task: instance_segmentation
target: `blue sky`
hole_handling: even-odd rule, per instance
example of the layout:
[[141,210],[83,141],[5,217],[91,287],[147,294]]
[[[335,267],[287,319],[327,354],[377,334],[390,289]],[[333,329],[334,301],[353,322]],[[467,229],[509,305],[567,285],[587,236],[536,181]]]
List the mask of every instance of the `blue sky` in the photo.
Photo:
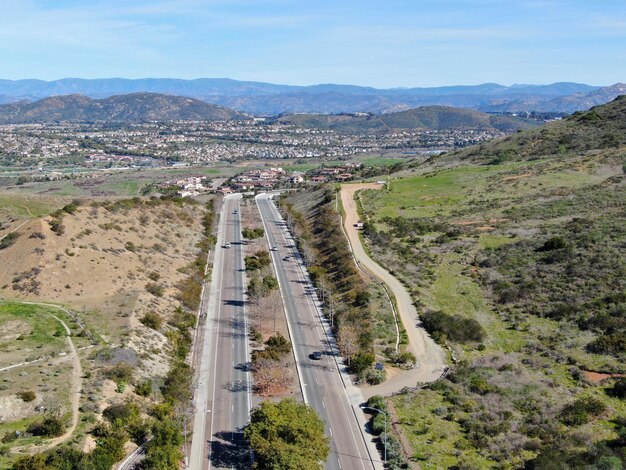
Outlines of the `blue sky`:
[[574,81],[598,85],[626,82],[626,1],[620,0],[194,0],[0,0],[0,79],[40,78],[48,80],[69,77],[99,78],[106,77],[173,77],[180,78],[221,77],[291,84],[346,83],[383,87],[430,86],[492,82],[505,84]]

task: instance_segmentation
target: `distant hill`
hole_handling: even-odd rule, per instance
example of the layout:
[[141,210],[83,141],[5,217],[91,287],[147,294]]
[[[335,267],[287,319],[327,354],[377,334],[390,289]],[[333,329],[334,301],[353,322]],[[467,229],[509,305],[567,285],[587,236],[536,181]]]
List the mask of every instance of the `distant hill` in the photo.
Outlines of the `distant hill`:
[[484,105],[480,109],[493,112],[553,112],[572,113],[590,109],[591,107],[607,103],[619,96],[626,94],[626,84],[618,83],[610,86],[601,88],[588,92],[578,92],[554,98],[547,99],[537,96],[529,96],[514,100],[500,99],[495,99]]
[[475,110],[436,106],[425,106],[414,109],[398,112],[377,115],[373,114],[346,114],[332,115],[298,114],[277,117],[274,121],[280,123],[296,125],[302,127],[325,129],[331,129],[341,133],[358,133],[371,132],[376,133],[406,129],[447,130],[492,130],[513,131],[519,129],[527,129],[538,125],[534,123],[520,118],[505,116],[493,116]]
[[93,98],[102,98],[122,94],[146,92],[185,96],[259,115],[275,115],[287,113],[339,113],[362,112],[384,113],[431,105],[472,108],[484,111],[549,111],[560,112],[572,108],[569,102],[559,102],[559,98],[574,95],[576,99],[600,89],[596,86],[566,82],[543,85],[529,85],[519,84],[508,86],[492,83],[467,86],[463,85],[455,86],[380,89],[353,85],[323,84],[308,86],[292,86],[250,81],[240,81],[222,78],[205,78],[190,80],[149,78],[132,80],[119,78],[95,79],[68,78],[54,81],[30,80],[0,80],[0,95],[6,96],[5,102],[27,99],[31,101],[51,96],[71,94],[80,94]]
[[67,121],[111,121],[134,122],[186,120],[232,120],[246,118],[244,114],[239,112],[191,98],[151,93],[134,93],[125,95],[118,95],[103,99],[94,99],[78,94],[50,97],[34,102],[22,102],[0,105],[0,123],[17,123]]
[[461,159],[484,160],[494,164],[505,161],[524,160],[554,155],[564,155],[572,153],[582,154],[610,149],[618,149],[626,146],[626,94],[607,104],[595,107],[588,111],[576,113],[569,117],[560,121],[549,123],[539,128],[515,134],[502,139],[492,141],[465,149],[445,157],[442,159]]

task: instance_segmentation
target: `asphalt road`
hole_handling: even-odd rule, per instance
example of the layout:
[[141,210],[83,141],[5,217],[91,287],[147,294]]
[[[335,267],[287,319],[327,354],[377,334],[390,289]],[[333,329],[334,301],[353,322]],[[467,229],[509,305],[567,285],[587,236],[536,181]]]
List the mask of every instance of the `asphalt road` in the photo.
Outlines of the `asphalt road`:
[[[371,447],[369,451],[354,409],[354,403],[350,403],[334,354],[315,305],[317,301],[314,289],[304,271],[301,258],[289,233],[285,223],[268,195],[259,195],[256,199],[263,221],[268,242],[271,247],[276,247],[277,251],[270,251],[281,290],[302,391],[305,402],[314,408],[326,424],[326,432],[331,441],[331,453],[326,464],[327,469],[335,470],[342,469],[367,470],[380,467],[379,463],[373,464],[370,459]],[[312,359],[311,354],[315,351],[319,351],[323,354],[320,360]],[[374,460],[379,457],[375,453]]]
[[[249,370],[248,329],[245,309],[243,248],[241,244],[240,195],[232,195],[224,199],[218,230],[218,241],[215,254],[204,329],[200,336],[203,343],[199,362],[200,368],[194,406],[194,433],[191,447],[189,469],[202,470],[213,468],[247,468],[250,463],[250,456],[243,445],[242,428],[247,424],[251,406],[251,379]],[[225,248],[225,243],[231,243],[231,248]]]

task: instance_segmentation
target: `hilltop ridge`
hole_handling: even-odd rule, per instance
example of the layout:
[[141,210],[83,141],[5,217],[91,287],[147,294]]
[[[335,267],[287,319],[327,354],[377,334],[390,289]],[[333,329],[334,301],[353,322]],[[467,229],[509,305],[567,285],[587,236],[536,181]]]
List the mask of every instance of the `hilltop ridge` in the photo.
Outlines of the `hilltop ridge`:
[[626,95],[622,95],[608,104],[597,106],[585,112],[578,112],[563,120],[549,123],[542,127],[513,135],[459,151],[442,157],[438,160],[472,160],[498,163],[506,161],[525,160],[546,156],[616,149],[626,146]]
[[363,113],[353,114],[324,115],[312,114],[295,114],[277,117],[275,122],[295,125],[308,128],[331,129],[341,133],[375,133],[393,130],[414,129],[445,130],[471,129],[480,130],[493,130],[510,131],[535,127],[540,124],[529,120],[510,116],[489,115],[475,110],[442,106],[424,106],[413,109],[385,114],[367,114]]
[[123,95],[118,95],[102,99],[93,99],[83,95],[77,94],[50,97],[31,103],[25,102],[0,105],[0,123],[19,123],[65,121],[112,121],[135,122],[189,120],[231,120],[247,118],[245,114],[226,108],[191,98],[153,93],[134,93]]

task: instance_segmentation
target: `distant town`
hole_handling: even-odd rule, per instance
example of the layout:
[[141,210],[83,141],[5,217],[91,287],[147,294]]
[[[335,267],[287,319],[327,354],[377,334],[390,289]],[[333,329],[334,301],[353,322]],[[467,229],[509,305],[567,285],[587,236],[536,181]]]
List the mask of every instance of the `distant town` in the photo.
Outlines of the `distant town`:
[[356,155],[394,150],[409,155],[429,151],[446,151],[488,141],[506,134],[500,131],[458,130],[412,130],[379,134],[340,134],[332,130],[301,128],[290,124],[266,123],[262,118],[246,121],[212,122],[181,122],[134,124],[96,123],[68,123],[5,125],[0,126],[0,166],[6,169],[21,169],[33,171],[41,176],[54,177],[50,172],[60,168],[93,169],[202,165],[222,161],[237,161],[261,159],[325,158],[340,159]]

